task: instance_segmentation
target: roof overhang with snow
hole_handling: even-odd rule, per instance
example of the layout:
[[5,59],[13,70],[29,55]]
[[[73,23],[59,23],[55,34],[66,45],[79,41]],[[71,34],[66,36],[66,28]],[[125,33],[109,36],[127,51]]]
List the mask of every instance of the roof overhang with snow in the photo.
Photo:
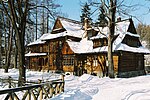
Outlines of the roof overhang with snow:
[[26,54],[25,53],[25,57],[29,57],[40,56],[46,56],[48,54],[46,53],[32,53],[30,52]]

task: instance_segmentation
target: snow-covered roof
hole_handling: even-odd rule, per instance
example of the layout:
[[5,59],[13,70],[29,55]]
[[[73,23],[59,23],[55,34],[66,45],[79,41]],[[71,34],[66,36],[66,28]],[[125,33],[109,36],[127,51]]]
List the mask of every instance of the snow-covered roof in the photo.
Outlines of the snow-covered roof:
[[[124,38],[125,35],[129,35],[135,37],[141,37],[137,34],[134,34],[127,31],[129,27],[130,23],[130,21],[128,20],[124,20],[126,21],[123,21],[116,23],[115,30],[115,35],[119,35],[117,34],[122,35],[124,36],[120,36]],[[99,32],[96,36],[89,38],[93,40],[93,39],[106,38],[108,35],[109,30],[108,27],[100,27],[96,28],[93,28],[97,31],[99,31]]]
[[67,33],[69,36],[73,36],[81,38],[83,37],[84,31],[82,28],[82,24],[79,22],[67,19],[63,18],[59,18],[59,19],[61,22],[63,26],[67,31]]
[[[79,38],[82,38],[83,37],[84,31],[82,28],[82,24],[79,22],[72,20],[60,17],[61,18],[58,18],[60,21],[62,25],[65,29],[66,31],[54,34],[51,34],[51,33],[42,39],[42,40],[46,40],[58,38],[60,37],[71,36]],[[62,28],[57,28],[59,29],[53,29],[55,30],[59,30]]]
[[150,51],[146,48],[142,46],[138,47],[132,47],[122,43],[120,43],[120,44],[115,47],[117,48],[114,48],[114,50],[119,51],[119,50],[124,51],[126,51],[138,53],[150,53]]
[[35,41],[28,44],[27,46],[30,46],[38,44],[45,44],[43,43],[47,42],[42,40],[50,34],[51,33],[45,33],[47,34],[43,34],[40,38]]
[[[60,21],[63,26],[66,30],[66,31],[59,33],[55,34],[49,33],[43,34],[40,38],[35,41],[30,43],[30,44],[27,45],[29,46],[39,44],[44,44],[46,41],[45,40],[53,39],[61,37],[70,36],[77,37],[78,38],[82,38],[84,33],[84,30],[82,28],[81,22],[80,24],[79,22],[64,18],[59,18]],[[59,27],[58,30],[60,29]],[[54,30],[56,30],[55,28]]]
[[41,39],[37,39],[37,40],[28,44],[27,46],[30,46],[38,44],[43,44],[47,41],[42,41]]
[[89,40],[86,38],[82,39],[80,42],[76,42],[69,40],[67,42],[72,50],[75,52],[73,53],[85,53],[89,52],[93,50],[93,42]]
[[108,27],[96,27],[98,28],[94,28],[94,30],[99,31],[97,35],[90,38],[92,40],[96,39],[105,38],[108,36],[108,31],[109,31]]
[[51,33],[42,39],[43,40],[48,40],[57,38],[65,36],[66,32],[66,31],[63,32],[55,34],[51,34]]
[[[113,52],[116,51],[126,51],[138,53],[150,53],[150,51],[144,47],[143,46],[137,47],[132,47],[122,43],[122,42],[126,35],[129,35],[133,37],[139,38],[140,36],[138,34],[134,34],[130,32],[127,31],[129,27],[130,23],[130,20],[124,20],[126,21],[119,22],[116,24],[115,31],[115,35],[118,35],[114,42],[113,43]],[[68,41],[68,43],[71,49],[76,53],[91,53],[106,52],[108,51],[108,46],[99,47],[95,48],[93,48],[93,42],[89,40],[85,39],[83,44],[82,41],[78,42]],[[108,27],[103,27],[105,28],[100,27],[99,28],[95,29],[100,31],[97,35],[90,38],[92,41],[93,39],[106,38],[108,35]]]
[[41,40],[45,41],[43,40],[47,41],[46,40],[54,39],[67,36],[71,36],[75,37],[80,38],[82,37],[76,34],[75,36],[75,34],[71,34],[67,31],[65,31],[60,33],[55,34],[51,34],[51,33],[46,37]]
[[[95,30],[100,32],[95,36],[91,37],[89,41],[87,38],[83,38],[84,34],[85,36],[85,32],[82,28],[82,24],[79,22],[61,17],[57,19],[59,19],[63,27],[66,31],[55,34],[47,33],[48,34],[43,34],[40,39],[36,40],[36,41],[29,44],[28,45],[28,46],[38,44],[42,44],[46,42],[46,40],[53,39],[61,37],[70,36],[81,38],[83,39],[79,42],[71,41],[67,41],[70,47],[73,51],[75,53],[87,53],[102,52],[106,52],[108,51],[108,47],[107,46],[95,48],[93,48],[93,42],[91,40],[94,40],[92,39],[106,38],[108,35],[108,31],[109,33],[108,27],[101,27],[95,28],[93,27],[94,31]],[[140,36],[137,34],[129,32],[128,31],[129,26],[131,22],[129,21],[131,20],[126,20],[116,23],[115,30],[115,35],[118,35],[114,42],[113,43],[113,51],[118,51],[118,50],[134,52],[141,53],[150,53],[150,51],[142,46],[140,47],[131,47],[122,43],[122,42],[126,35],[129,35],[133,37],[139,38]]]
[[25,54],[26,57],[37,56],[44,56],[48,54],[46,53],[34,53],[28,52],[30,53]]

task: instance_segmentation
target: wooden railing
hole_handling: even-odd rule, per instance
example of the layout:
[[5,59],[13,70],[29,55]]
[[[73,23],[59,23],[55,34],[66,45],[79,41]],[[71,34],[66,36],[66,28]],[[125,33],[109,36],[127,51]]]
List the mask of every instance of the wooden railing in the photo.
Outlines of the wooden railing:
[[4,98],[0,98],[0,99],[7,100],[41,100],[51,98],[56,95],[60,93],[64,92],[64,76],[61,77],[63,78],[58,80],[46,82],[45,83],[41,83],[41,80],[40,82],[39,80],[40,84],[36,84],[22,87],[10,88],[4,90],[0,90],[0,95],[6,94],[2,97]]

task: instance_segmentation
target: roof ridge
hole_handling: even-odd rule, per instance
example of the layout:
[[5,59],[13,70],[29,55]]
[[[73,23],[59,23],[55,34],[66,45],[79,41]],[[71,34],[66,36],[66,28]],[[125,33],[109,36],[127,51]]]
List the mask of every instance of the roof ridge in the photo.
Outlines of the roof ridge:
[[118,23],[126,21],[131,21],[133,19],[131,18],[126,18],[128,19],[124,19],[120,21],[116,21],[116,23]]
[[59,16],[58,17],[59,19],[63,19],[63,20],[71,22],[77,24],[83,24],[79,21],[78,21],[71,19]]

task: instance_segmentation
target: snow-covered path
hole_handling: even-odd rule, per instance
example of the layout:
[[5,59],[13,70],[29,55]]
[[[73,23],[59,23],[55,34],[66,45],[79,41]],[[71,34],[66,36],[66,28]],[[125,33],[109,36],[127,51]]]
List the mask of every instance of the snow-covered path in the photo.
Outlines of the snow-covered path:
[[[65,92],[61,94],[57,95],[49,100],[150,100],[150,75],[136,77],[130,78],[119,78],[111,79],[107,77],[102,78],[96,77],[98,76],[93,76],[86,74],[83,75],[79,77],[71,75],[65,76]],[[26,76],[27,76],[27,80],[35,80],[35,81],[39,79],[48,80],[58,79],[60,75],[58,75],[54,73],[41,72],[29,71],[27,69]],[[4,78],[10,76],[13,78],[18,79],[18,70],[14,69],[10,69],[9,72],[10,73],[2,73],[4,72],[1,68],[0,70],[0,78]]]
[[104,78],[99,78],[95,76],[87,75],[89,74],[85,74],[80,77],[71,76],[67,76],[65,77],[66,81],[65,86],[65,92],[59,95],[52,99],[53,100],[150,100],[150,75],[142,76],[131,78],[119,78],[111,79],[106,77]]

